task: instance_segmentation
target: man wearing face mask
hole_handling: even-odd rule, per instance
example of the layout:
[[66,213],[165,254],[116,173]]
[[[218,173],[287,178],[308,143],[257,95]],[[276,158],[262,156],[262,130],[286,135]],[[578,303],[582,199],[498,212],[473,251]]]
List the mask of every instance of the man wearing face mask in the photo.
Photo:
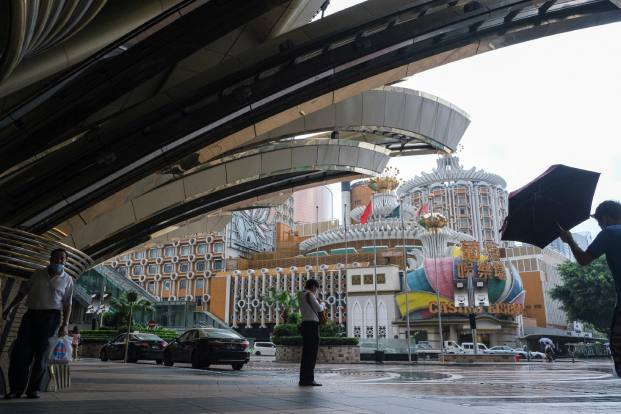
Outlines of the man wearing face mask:
[[55,249],[51,253],[49,266],[34,272],[27,283],[22,284],[18,293],[13,301],[2,313],[2,318],[6,319],[25,297],[28,310],[24,315],[10,357],[9,380],[10,392],[5,395],[4,399],[19,398],[25,392],[28,398],[40,398],[38,393],[46,369],[47,361],[46,354],[49,340],[57,331],[59,337],[66,336],[68,332],[68,326],[71,309],[73,289],[73,279],[63,270],[68,256],[64,249]]

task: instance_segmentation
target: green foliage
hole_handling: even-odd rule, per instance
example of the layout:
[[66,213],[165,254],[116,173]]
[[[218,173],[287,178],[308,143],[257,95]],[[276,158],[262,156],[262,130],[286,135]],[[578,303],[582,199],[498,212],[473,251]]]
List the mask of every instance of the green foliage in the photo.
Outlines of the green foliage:
[[561,276],[562,284],[557,286],[550,291],[551,297],[561,302],[563,310],[567,313],[568,319],[582,321],[590,324],[598,330],[604,332],[609,332],[611,321],[612,311],[615,306],[616,297],[613,278],[603,257],[599,257],[588,266],[582,267],[576,263],[566,262],[560,265],[558,269]]
[[[320,341],[320,345],[325,346],[355,346],[359,344],[358,338],[348,337],[321,337]],[[274,338],[273,340],[274,344],[278,345],[301,346],[302,344],[302,336],[286,336],[284,337]]]
[[299,305],[297,294],[292,294],[286,290],[278,291],[273,287],[269,289],[267,294],[262,297],[262,299],[269,307],[275,304],[280,313],[280,318],[288,323],[297,323],[301,318],[298,311]]
[[344,337],[346,333],[345,332],[344,328],[340,325],[331,320],[330,320],[324,325],[320,325],[320,337]]
[[298,336],[300,335],[299,330],[297,324],[280,324],[275,326],[272,334],[274,338],[275,337],[281,337]]
[[[122,293],[118,298],[113,298],[111,301],[111,311],[104,314],[104,322],[107,326],[111,326],[117,328],[121,326],[127,326],[131,309],[133,314],[137,312],[152,312],[153,310],[151,303],[144,299],[138,300],[138,296],[136,292],[132,291]],[[132,316],[132,325],[134,322]]]
[[289,313],[287,316],[287,323],[291,324],[298,325],[302,322],[302,316],[300,312],[296,311],[296,312]]

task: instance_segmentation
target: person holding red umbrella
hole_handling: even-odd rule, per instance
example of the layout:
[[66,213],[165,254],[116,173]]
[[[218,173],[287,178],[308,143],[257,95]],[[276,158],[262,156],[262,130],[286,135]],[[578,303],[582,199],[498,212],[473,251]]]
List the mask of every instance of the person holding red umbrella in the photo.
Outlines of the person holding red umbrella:
[[606,254],[606,259],[614,280],[617,299],[612,321],[610,333],[610,346],[617,375],[621,377],[621,252],[621,203],[610,200],[599,203],[593,216],[602,230],[585,251],[580,248],[569,231],[561,229],[560,239],[569,245],[576,260],[581,266],[586,266],[602,255]]

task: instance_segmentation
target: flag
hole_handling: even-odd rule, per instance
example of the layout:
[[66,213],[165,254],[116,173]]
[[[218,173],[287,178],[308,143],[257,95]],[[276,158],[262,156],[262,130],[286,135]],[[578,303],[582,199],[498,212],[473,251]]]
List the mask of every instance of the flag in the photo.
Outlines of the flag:
[[427,203],[423,203],[425,204],[422,204],[417,214],[417,216],[421,216],[423,214],[427,213],[429,210],[429,206]]
[[370,215],[372,214],[372,200],[371,200],[366,207],[364,211],[361,216],[361,221],[360,219],[361,224],[366,224]]
[[400,206],[397,206],[396,208],[391,211],[392,212],[385,217],[387,218],[396,218],[400,217]]

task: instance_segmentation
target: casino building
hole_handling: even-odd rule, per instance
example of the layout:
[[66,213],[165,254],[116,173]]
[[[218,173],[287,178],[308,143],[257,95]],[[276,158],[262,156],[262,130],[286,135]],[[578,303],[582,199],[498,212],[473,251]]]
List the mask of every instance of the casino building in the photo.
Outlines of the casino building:
[[[441,217],[442,227],[429,227],[411,196],[400,201],[396,190],[399,184],[394,172],[362,184],[370,188],[371,214],[363,221],[363,214],[368,205],[358,205],[348,214],[353,224],[320,226],[321,232],[298,232],[281,222],[275,224],[274,237],[275,250],[271,252],[256,252],[246,256],[226,258],[227,236],[198,234],[188,238],[130,252],[108,263],[164,301],[186,301],[194,311],[207,311],[248,336],[267,339],[274,325],[283,322],[278,303],[269,300],[269,293],[286,291],[295,296],[309,277],[320,281],[320,296],[328,305],[330,319],[346,328],[348,335],[358,337],[364,342],[378,337],[386,341],[406,337],[408,313],[412,335],[440,347],[440,333],[438,319],[442,319],[442,339],[463,342],[471,339],[467,313],[477,314],[478,340],[490,346],[515,343],[519,331],[516,317],[522,313],[525,295],[519,271],[497,253],[492,267],[487,249],[496,246],[493,240],[477,241],[473,236],[450,227],[451,218],[431,215],[426,220]],[[468,283],[473,283],[474,296],[468,298]],[[467,248],[475,248],[476,253],[468,252]],[[379,295],[375,302],[375,286]],[[464,266],[471,271],[463,274]]]

